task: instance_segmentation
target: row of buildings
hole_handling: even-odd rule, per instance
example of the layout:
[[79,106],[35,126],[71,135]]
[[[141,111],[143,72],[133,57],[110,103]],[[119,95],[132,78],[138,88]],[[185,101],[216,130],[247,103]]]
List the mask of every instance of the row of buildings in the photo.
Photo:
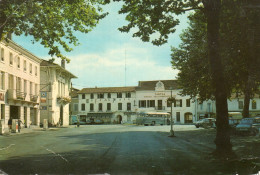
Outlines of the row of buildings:
[[[78,90],[74,89],[72,93],[72,102],[70,106],[71,116],[77,116],[82,122],[87,121],[93,121],[97,120],[106,123],[135,123],[137,116],[146,113],[152,113],[156,114],[163,113],[171,113],[171,104],[172,106],[172,114],[175,123],[193,123],[202,118],[211,117],[215,117],[216,111],[215,102],[211,100],[202,102],[202,103],[196,98],[190,99],[190,96],[181,96],[180,93],[181,89],[179,88],[176,80],[160,80],[156,81],[139,81],[138,86],[128,87],[83,88],[82,90]],[[243,104],[244,99],[243,96],[238,97],[233,95],[228,101],[228,108],[231,115],[238,115],[242,116]],[[260,99],[258,95],[257,97],[250,101],[250,111],[251,117],[260,113]],[[168,102],[169,97],[175,98],[174,103]]]
[[[48,120],[49,126],[68,126],[73,116],[84,122],[89,120],[96,121],[101,121],[105,123],[135,123],[137,116],[141,114],[149,112],[160,113],[170,113],[172,105],[173,113],[174,123],[193,123],[202,118],[207,117],[214,117],[216,112],[214,101],[205,101],[201,103],[195,98],[192,99],[188,96],[183,96],[179,95],[181,90],[178,85],[176,80],[140,81],[137,86],[127,87],[108,87],[84,88],[80,90],[71,87],[71,79],[78,78],[65,69],[65,63],[63,60],[61,65],[56,64],[51,61],[44,60],[34,55],[11,40],[5,40],[0,43],[0,124],[1,132],[8,132],[8,121],[15,119],[19,119],[23,122],[25,127],[38,127],[42,124],[44,119]],[[239,97],[233,96],[228,102],[229,112],[242,112],[243,108],[243,96]],[[260,99],[257,95],[250,103],[250,111],[252,116],[260,113]],[[175,98],[173,105],[166,100],[171,96]]]
[[9,39],[1,42],[0,45],[0,121],[2,132],[8,131],[8,121],[15,119],[19,119],[23,122],[25,127],[34,126],[39,127],[42,122],[43,124],[43,119],[48,119],[49,125],[69,125],[69,103],[71,100],[69,94],[70,87],[72,78],[77,78],[75,76],[65,69],[65,61],[61,66],[50,61],[47,61],[39,58]]

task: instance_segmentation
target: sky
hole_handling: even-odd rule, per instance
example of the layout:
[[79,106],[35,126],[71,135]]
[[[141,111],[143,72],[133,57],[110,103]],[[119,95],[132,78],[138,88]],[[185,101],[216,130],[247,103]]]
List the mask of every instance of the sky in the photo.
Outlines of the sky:
[[[77,32],[74,33],[79,39],[80,45],[72,48],[74,50],[68,53],[64,52],[62,53],[71,60],[69,64],[66,64],[66,69],[79,78],[73,79],[72,82],[73,86],[79,89],[91,87],[110,87],[133,86],[138,85],[138,81],[140,81],[175,79],[178,72],[177,70],[173,70],[170,62],[171,46],[176,47],[180,44],[179,34],[188,26],[186,15],[179,16],[180,22],[176,29],[175,33],[170,35],[169,38],[168,43],[158,47],[146,42],[142,42],[140,38],[133,38],[131,32],[127,33],[122,33],[117,29],[127,24],[123,15],[117,13],[120,8],[120,4],[116,3],[112,3],[104,7],[105,12],[109,12],[108,16],[100,21],[98,25],[88,34],[84,34]],[[20,45],[31,52],[38,57],[47,60],[51,58],[48,54],[48,50],[38,43],[34,44],[31,43],[32,38],[23,36],[13,36],[13,40]],[[60,59],[56,59],[55,62],[60,64]]]

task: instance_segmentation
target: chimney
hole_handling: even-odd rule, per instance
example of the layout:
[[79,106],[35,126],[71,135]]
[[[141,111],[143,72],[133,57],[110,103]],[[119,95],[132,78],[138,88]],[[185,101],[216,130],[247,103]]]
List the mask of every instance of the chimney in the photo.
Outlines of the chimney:
[[7,38],[10,40],[12,40],[12,33],[10,32],[8,33],[7,34]]
[[65,69],[65,60],[63,59],[61,59],[61,67]]

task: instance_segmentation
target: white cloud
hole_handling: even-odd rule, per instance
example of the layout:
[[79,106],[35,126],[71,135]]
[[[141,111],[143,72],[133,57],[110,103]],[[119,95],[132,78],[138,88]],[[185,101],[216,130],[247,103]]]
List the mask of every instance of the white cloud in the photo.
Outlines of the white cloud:
[[137,82],[143,80],[155,80],[170,79],[174,79],[177,73],[177,70],[172,70],[170,62],[168,66],[163,66],[158,64],[158,59],[156,62],[153,57],[152,52],[148,52],[148,50],[143,48],[137,47],[130,45],[125,45],[118,48],[111,49],[106,51],[99,54],[83,54],[79,55],[71,56],[71,62],[65,67],[79,78],[73,81],[74,85],[79,88],[90,87],[99,86],[97,87],[124,86],[125,84],[125,62],[126,64],[126,86],[135,86],[139,83]]

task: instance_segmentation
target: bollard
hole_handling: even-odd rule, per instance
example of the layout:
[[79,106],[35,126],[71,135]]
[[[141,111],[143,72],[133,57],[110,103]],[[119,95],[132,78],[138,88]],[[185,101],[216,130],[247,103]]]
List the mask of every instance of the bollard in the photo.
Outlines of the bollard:
[[48,129],[48,119],[44,119],[43,122],[43,129],[46,130]]
[[1,119],[0,122],[0,135],[4,134],[5,125],[4,120],[5,119]]
[[18,120],[16,119],[12,119],[12,131],[13,133],[17,133],[18,131]]

